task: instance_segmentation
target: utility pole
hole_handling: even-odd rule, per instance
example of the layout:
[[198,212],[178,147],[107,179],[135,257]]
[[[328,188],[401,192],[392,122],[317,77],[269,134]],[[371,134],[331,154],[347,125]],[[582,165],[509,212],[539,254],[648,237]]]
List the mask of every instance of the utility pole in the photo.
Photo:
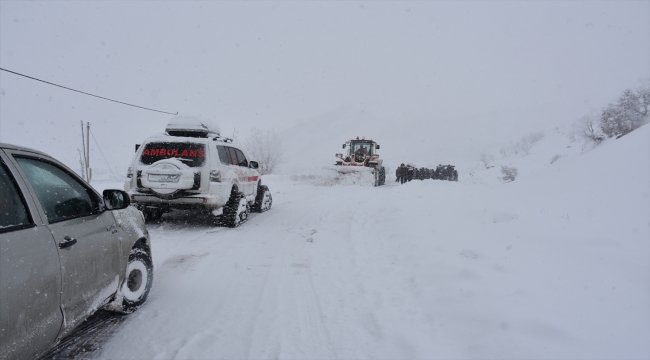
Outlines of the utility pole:
[[86,168],[87,182],[90,182],[92,178],[92,169],[90,168],[89,161],[90,158],[89,153],[89,142],[90,144],[89,138],[90,126],[90,122],[87,122],[86,131]]
[[89,153],[89,145],[90,141],[89,140],[90,124],[88,121],[86,124],[86,130],[84,134],[84,125],[82,120],[81,122],[82,146],[83,152],[83,156],[81,159],[81,173],[82,177],[89,183],[92,178],[92,170],[89,165],[90,158]]
[[80,153],[81,173],[81,175],[83,179],[87,179],[86,176],[86,158],[87,160],[86,152],[85,137],[84,132],[83,121],[81,121],[81,126],[82,144],[82,148],[83,154]]

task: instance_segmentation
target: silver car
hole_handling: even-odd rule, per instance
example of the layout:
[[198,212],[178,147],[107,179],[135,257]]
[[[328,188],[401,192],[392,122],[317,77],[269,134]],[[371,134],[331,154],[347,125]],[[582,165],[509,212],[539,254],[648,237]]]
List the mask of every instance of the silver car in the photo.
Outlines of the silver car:
[[132,312],[144,303],[148,296],[153,279],[150,241],[142,213],[133,207],[127,194],[121,190],[105,190],[102,196],[67,167],[44,153],[29,149],[0,143],[0,359],[20,359],[38,357],[98,309],[103,308],[124,313]]

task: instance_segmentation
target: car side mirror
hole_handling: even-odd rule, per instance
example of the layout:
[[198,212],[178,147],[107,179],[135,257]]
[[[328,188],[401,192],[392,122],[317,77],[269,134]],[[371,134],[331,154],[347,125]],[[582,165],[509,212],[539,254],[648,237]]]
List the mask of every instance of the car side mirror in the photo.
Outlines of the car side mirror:
[[380,145],[378,143],[376,146],[377,151],[378,150],[380,149]]
[[344,150],[346,148],[346,144],[343,144],[342,147]]
[[103,197],[106,209],[109,210],[118,210],[126,208],[130,205],[130,199],[128,193],[122,190],[111,189],[103,190]]
[[257,161],[249,161],[249,167],[252,169],[258,169],[259,167],[259,165]]

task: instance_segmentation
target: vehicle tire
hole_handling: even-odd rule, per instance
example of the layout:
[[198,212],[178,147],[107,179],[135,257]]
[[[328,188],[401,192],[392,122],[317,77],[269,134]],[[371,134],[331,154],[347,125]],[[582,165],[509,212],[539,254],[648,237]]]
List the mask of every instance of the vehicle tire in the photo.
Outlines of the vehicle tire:
[[121,288],[121,292],[123,295],[123,313],[131,313],[143,305],[147,299],[152,286],[153,278],[153,264],[150,255],[142,249],[133,248],[130,253],[124,282]]
[[385,173],[385,169],[383,166],[380,171],[380,185],[385,185],[386,176]]
[[157,208],[147,208],[147,207],[142,210],[144,216],[145,222],[146,223],[150,223],[156,221],[160,219],[164,213],[165,212],[161,209]]
[[264,185],[259,185],[257,191],[257,195],[253,206],[253,210],[257,212],[264,212],[270,209],[272,205],[272,196],[268,187]]
[[248,216],[250,213],[250,208],[242,192],[233,191],[229,199],[223,209],[223,214],[221,215],[220,224],[232,228],[237,227],[248,220]]

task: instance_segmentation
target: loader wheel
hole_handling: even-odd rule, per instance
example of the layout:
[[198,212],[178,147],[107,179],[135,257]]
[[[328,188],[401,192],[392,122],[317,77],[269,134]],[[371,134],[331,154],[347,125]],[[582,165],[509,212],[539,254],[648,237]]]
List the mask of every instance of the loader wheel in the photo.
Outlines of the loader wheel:
[[374,176],[374,186],[376,187],[380,185],[380,169],[378,168],[374,168],[373,174]]
[[375,167],[373,171],[374,177],[374,186],[380,186],[385,184],[385,168],[383,167]]

